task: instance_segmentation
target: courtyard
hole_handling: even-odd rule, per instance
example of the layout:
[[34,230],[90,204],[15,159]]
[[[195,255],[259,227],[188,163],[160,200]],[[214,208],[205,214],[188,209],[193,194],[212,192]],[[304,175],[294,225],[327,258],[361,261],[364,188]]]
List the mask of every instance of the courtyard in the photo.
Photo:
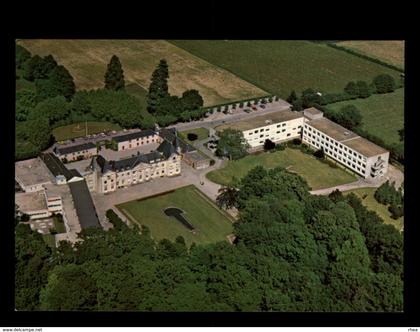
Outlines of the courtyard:
[[288,171],[296,173],[304,178],[310,187],[314,190],[336,186],[342,184],[354,182],[358,178],[340,167],[334,168],[318,160],[313,156],[306,154],[296,149],[287,148],[283,151],[278,151],[270,153],[264,153],[249,155],[241,159],[234,161],[229,161],[226,167],[207,173],[208,180],[224,185],[229,184],[234,178],[239,179],[246,175],[248,171],[257,166],[260,165],[266,168],[285,167]]
[[[166,239],[175,240],[177,236],[182,235],[189,246],[194,242],[198,244],[212,243],[220,241],[228,241],[227,236],[233,233],[232,218],[223,211],[222,211],[205,195],[193,185],[189,185],[181,188],[157,195],[123,203],[116,206],[122,214],[130,220],[138,224],[145,225],[150,229],[152,237],[157,240]],[[175,208],[182,211],[182,217],[192,224],[193,230],[172,216],[165,213],[167,208]]]

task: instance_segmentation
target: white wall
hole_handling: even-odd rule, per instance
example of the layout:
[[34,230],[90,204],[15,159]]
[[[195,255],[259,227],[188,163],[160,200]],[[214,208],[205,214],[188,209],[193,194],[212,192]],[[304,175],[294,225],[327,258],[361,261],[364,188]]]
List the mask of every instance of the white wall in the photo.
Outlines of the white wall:
[[[295,119],[272,124],[268,124],[262,127],[255,128],[250,130],[243,131],[244,137],[252,148],[263,145],[266,139],[269,139],[275,142],[281,141],[289,139],[297,138],[301,136],[301,132],[303,125],[303,117]],[[264,137],[259,137],[262,135]]]

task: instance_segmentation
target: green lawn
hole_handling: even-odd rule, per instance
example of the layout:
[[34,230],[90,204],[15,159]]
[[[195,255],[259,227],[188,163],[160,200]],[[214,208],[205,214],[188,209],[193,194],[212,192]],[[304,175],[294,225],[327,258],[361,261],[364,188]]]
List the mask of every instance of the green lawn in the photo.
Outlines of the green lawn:
[[198,137],[196,141],[201,140],[208,138],[209,132],[209,130],[205,128],[197,128],[195,129],[188,130],[180,132],[179,133],[180,137],[186,141],[186,142],[190,143],[194,142],[188,139],[187,136],[189,133],[193,133],[197,135]]
[[283,151],[278,151],[271,153],[264,153],[256,155],[250,155],[236,161],[229,161],[227,166],[222,169],[209,172],[207,176],[211,181],[225,185],[229,183],[233,177],[239,179],[246,175],[249,170],[259,165],[269,168],[273,168],[278,166],[283,167],[302,176],[314,190],[325,188],[356,181],[356,177],[339,167],[335,168],[319,161],[313,156],[302,153],[300,150],[287,148]]
[[[61,141],[74,138],[85,136],[86,130],[85,122],[80,122],[82,123],[77,123],[65,126],[54,128],[51,134],[55,137],[56,141]],[[119,130],[123,129],[117,124],[115,124],[108,122],[87,122],[87,129],[88,135],[93,134],[111,130]]]
[[313,88],[323,92],[341,92],[347,83],[354,80],[364,80],[370,82],[377,74],[387,73],[399,80],[399,72],[347,53],[332,48],[322,43],[315,43],[307,41],[297,41],[227,40],[170,40],[171,43],[209,62],[229,71],[266,91],[286,98],[293,89],[299,92],[307,88]]
[[[182,235],[188,244],[196,243],[201,244],[210,243],[227,240],[227,236],[233,232],[232,221],[226,213],[218,209],[214,203],[193,185],[190,185],[166,194],[149,198],[127,202],[117,206],[118,209],[131,220],[135,217],[135,222],[148,226],[150,228],[151,234],[156,240],[167,239],[174,240],[177,236]],[[168,207],[176,207],[184,211],[184,216],[195,228],[197,232],[194,234],[174,218],[166,216],[163,211]]]
[[[398,218],[400,219],[395,220],[391,218],[391,214],[388,210],[388,206],[383,205],[379,203],[375,200],[374,195],[376,188],[365,188],[361,189],[358,189],[344,192],[344,195],[348,195],[349,193],[353,193],[361,198],[364,206],[370,210],[374,211],[383,219],[386,224],[391,224],[395,226],[397,230],[400,230],[402,226],[404,221],[404,217]],[[367,196],[363,198],[366,194]]]
[[57,217],[53,217],[53,219],[54,229],[55,229],[57,233],[66,233],[66,229],[63,220]]
[[55,239],[54,235],[50,234],[44,234],[46,235],[42,235],[42,237],[44,241],[49,247],[54,248],[55,248]]
[[399,138],[398,131],[404,127],[404,89],[400,88],[392,93],[384,94],[380,94],[373,95],[365,99],[359,99],[331,104],[326,107],[333,110],[338,110],[344,106],[349,105],[354,105],[359,109],[363,117],[363,125],[362,127],[371,133],[383,139],[387,143],[399,143]]

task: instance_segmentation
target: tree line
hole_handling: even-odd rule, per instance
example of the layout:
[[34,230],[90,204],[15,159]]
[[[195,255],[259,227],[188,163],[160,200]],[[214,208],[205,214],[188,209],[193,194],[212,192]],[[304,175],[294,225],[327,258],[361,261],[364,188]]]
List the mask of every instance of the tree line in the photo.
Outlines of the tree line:
[[51,134],[53,128],[83,121],[111,121],[127,128],[133,127],[152,128],[155,122],[153,116],[148,114],[141,102],[125,92],[124,74],[121,63],[117,56],[113,55],[107,67],[104,77],[104,88],[90,91],[76,91],[74,80],[68,70],[63,66],[58,64],[52,55],[41,57],[37,55],[32,56],[30,52],[20,45],[16,45],[16,79],[24,79],[32,84],[33,89],[23,89],[16,91],[16,142],[15,159],[24,159],[36,156],[41,151],[49,146],[53,141]]
[[124,70],[118,57],[114,54],[108,63],[104,78],[104,88],[86,91],[76,91],[74,80],[68,70],[63,66],[58,64],[52,55],[41,57],[37,55],[32,56],[30,52],[20,45],[16,45],[16,79],[22,78],[33,84],[34,90],[23,89],[16,92],[16,140],[23,143],[17,144],[15,158],[22,159],[33,157],[52,143],[51,130],[57,127],[83,121],[109,121],[120,125],[126,128],[139,127],[144,129],[153,128],[156,122],[161,126],[166,126],[175,122],[197,120],[207,115],[207,110],[203,108],[203,99],[197,90],[186,90],[181,97],[170,95],[168,91],[168,82],[169,76],[168,65],[163,58],[153,73],[147,97],[147,110],[137,98],[125,92]]
[[193,120],[197,120],[205,116],[208,111],[207,109],[202,108],[204,102],[202,97],[197,90],[193,89],[184,91],[181,97],[170,95],[168,86],[169,74],[169,70],[168,65],[165,59],[161,59],[152,76],[147,97],[148,111],[155,115],[157,121],[160,126],[166,126],[179,121],[185,122]]
[[400,143],[395,143],[391,144],[385,143],[383,139],[372,134],[362,128],[362,123],[363,119],[361,114],[355,105],[349,105],[341,107],[338,111],[331,110],[325,105],[341,101],[359,98],[366,98],[375,93],[379,94],[392,92],[397,88],[397,84],[392,76],[385,74],[381,74],[374,78],[370,85],[363,81],[349,82],[344,89],[344,93],[332,94],[327,94],[323,95],[311,88],[305,89],[299,98],[294,90],[286,100],[292,105],[292,110],[299,111],[311,107],[316,107],[324,112],[324,116],[376,144],[390,151],[390,158],[404,164],[404,128],[398,131],[400,138]]
[[18,289],[16,305],[17,310],[75,310],[88,311],[111,310],[134,311],[316,311],[324,312],[335,311],[403,311],[403,238],[395,228],[385,224],[377,214],[366,209],[355,195],[344,196],[336,190],[329,197],[310,195],[305,179],[280,167],[268,170],[258,165],[228,189],[223,188],[218,203],[225,198],[239,210],[239,219],[234,225],[235,243],[221,242],[212,244],[187,246],[184,239],[154,241],[147,227],[134,225],[129,228],[114,212],[108,211],[107,216],[114,227],[107,231],[100,229],[86,229],[81,232],[82,241],[72,245],[62,241],[59,247],[51,251],[42,242],[41,235],[31,232],[28,225],[18,224],[16,230],[16,253],[19,272],[16,276]]

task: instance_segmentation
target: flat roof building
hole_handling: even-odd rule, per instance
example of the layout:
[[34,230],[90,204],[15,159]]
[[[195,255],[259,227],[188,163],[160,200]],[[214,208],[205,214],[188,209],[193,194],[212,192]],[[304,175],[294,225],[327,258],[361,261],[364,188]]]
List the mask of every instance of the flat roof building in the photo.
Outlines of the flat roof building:
[[335,160],[346,167],[365,178],[375,178],[385,174],[388,168],[389,152],[385,149],[361,137],[355,133],[347,129],[324,117],[311,120],[306,116],[304,127],[302,134],[302,141],[307,144],[316,149],[322,149],[327,156]]
[[287,110],[277,112],[251,118],[233,123],[221,125],[215,128],[218,132],[222,131],[227,128],[236,129],[241,131],[245,131],[258,128],[267,126],[267,124],[272,124],[284,122],[292,120],[297,119],[303,118],[302,114],[295,112]]
[[280,142],[296,138],[300,138],[304,120],[304,116],[301,113],[288,110],[284,110],[264,115],[233,123],[221,125],[215,128],[218,133],[228,128],[234,129],[242,131],[245,139],[252,149],[262,147],[267,139],[273,142]]
[[55,180],[53,175],[39,157],[27,160],[21,161],[15,163],[15,180],[25,192],[33,192],[38,191],[43,189],[44,184],[52,183]]

